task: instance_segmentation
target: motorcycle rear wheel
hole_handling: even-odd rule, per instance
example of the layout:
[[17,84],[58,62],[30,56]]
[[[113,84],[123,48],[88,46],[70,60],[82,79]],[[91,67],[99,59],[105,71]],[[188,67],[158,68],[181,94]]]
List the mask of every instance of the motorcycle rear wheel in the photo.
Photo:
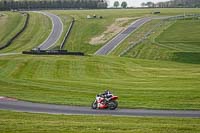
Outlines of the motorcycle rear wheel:
[[111,110],[115,110],[118,106],[118,102],[116,101],[110,101],[108,105],[108,108]]

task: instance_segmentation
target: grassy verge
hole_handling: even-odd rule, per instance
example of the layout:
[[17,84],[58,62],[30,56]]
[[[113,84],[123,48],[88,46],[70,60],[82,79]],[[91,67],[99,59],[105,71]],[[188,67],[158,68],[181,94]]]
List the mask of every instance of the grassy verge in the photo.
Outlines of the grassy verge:
[[24,24],[25,20],[26,17],[19,13],[15,12],[0,12],[0,14],[2,14],[0,18],[0,46],[2,46],[10,39],[14,36],[15,36],[17,32],[19,32],[22,28]]
[[161,26],[156,28],[154,31],[154,33],[149,36],[145,41],[137,45],[128,51],[125,55],[125,56],[137,58],[147,59],[162,60],[163,58],[166,59],[170,59],[169,49],[170,51],[170,49],[166,47],[162,47],[156,43],[155,38],[160,35],[160,34],[174,23],[174,22],[165,21]]
[[159,132],[166,133],[172,132],[181,133],[196,133],[200,132],[200,119],[182,118],[162,118],[140,117],[123,117],[101,116],[77,116],[51,115],[41,114],[21,113],[2,111],[0,111],[1,118],[0,119],[0,133],[16,132],[25,133],[29,132],[46,133],[53,133],[57,132],[62,133],[74,133],[78,132],[83,133],[91,133],[95,132],[100,133],[104,132],[119,133],[133,133],[131,132],[138,133],[161,133]]
[[[51,31],[51,22],[49,18],[43,15],[36,13],[30,13],[30,19],[27,27],[23,33],[7,48],[1,51],[1,53],[10,52],[20,52],[24,50],[30,50],[35,47],[39,45],[47,38]],[[38,21],[39,20],[41,21]]]
[[8,56],[0,59],[0,82],[1,86],[0,91],[0,95],[14,97],[24,100],[39,102],[89,106],[96,94],[108,89],[120,97],[120,107],[133,108],[144,108],[167,109],[200,109],[200,84],[199,65],[159,61],[153,61],[113,57],[89,57],[57,56],[22,56]]

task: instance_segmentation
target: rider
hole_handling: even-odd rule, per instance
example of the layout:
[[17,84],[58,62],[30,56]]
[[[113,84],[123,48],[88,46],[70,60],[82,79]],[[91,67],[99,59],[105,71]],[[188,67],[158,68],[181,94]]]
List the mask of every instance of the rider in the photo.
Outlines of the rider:
[[105,90],[104,93],[101,94],[102,97],[105,98],[106,102],[107,100],[108,102],[113,95],[109,90]]

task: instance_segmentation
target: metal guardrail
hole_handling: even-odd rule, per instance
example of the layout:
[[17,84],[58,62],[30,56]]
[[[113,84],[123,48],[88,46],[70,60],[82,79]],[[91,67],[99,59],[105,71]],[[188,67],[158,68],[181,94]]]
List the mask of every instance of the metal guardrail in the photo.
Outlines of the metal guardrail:
[[1,50],[11,45],[12,42],[25,30],[27,26],[29,21],[29,16],[30,18],[29,13],[22,12],[22,14],[26,14],[26,19],[24,25],[20,31],[14,36],[9,40],[2,46],[0,47],[0,51]]
[[69,52],[66,50],[33,50],[29,51],[23,51],[22,54],[26,54],[39,55],[73,55],[80,56],[84,56],[84,53],[80,52]]
[[200,16],[200,14],[184,14],[186,15],[181,15],[173,16],[165,20],[178,20],[190,18],[199,18]]
[[75,22],[75,19],[73,17],[72,20],[68,30],[60,46],[60,50],[62,50],[64,48],[64,44],[65,45],[68,38],[70,34],[72,29]]

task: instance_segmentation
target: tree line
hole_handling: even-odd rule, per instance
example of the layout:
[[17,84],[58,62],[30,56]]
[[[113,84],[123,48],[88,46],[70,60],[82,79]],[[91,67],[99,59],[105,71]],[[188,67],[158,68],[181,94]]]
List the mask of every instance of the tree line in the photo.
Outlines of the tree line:
[[142,8],[143,7],[156,8],[199,8],[200,6],[200,0],[169,0],[171,1],[161,2],[155,3],[150,1],[145,3],[146,2],[141,3]]
[[107,8],[107,2],[103,0],[16,0],[0,0],[0,10],[25,10],[42,9],[71,9],[79,9],[83,8],[84,9],[90,9]]

